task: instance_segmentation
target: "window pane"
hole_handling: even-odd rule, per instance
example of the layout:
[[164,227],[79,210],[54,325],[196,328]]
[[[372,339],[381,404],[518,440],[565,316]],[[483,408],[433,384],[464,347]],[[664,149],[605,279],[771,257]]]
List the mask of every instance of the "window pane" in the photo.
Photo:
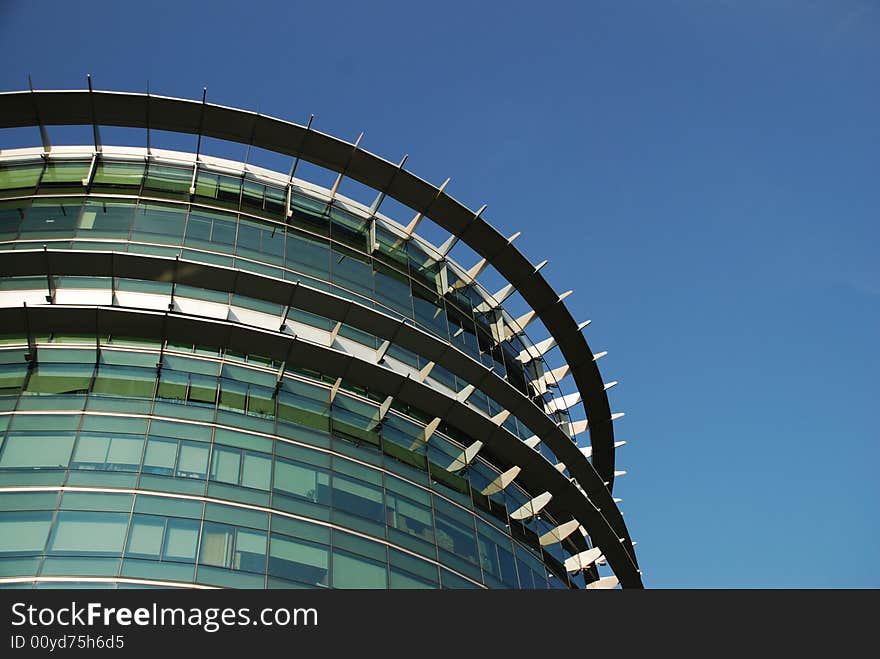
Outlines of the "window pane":
[[329,248],[326,243],[294,232],[288,231],[285,253],[285,266],[295,271],[324,280],[329,280]]
[[122,551],[128,519],[128,514],[119,513],[59,512],[50,544],[50,552],[57,553],[106,554],[118,554]]
[[69,460],[73,446],[73,435],[65,435],[31,434],[27,435],[10,433],[3,444],[0,459],[0,467],[31,467],[35,468],[66,467]]
[[215,445],[212,461],[211,479],[216,481],[228,483],[237,484],[239,480],[239,476],[241,457],[241,451],[220,446]]
[[52,512],[6,512],[0,513],[0,555],[29,554],[42,553],[45,546],[52,519]]
[[275,576],[304,583],[324,586],[328,585],[329,552],[328,547],[298,540],[277,534],[272,534],[270,546],[269,573]]
[[234,531],[234,527],[205,522],[202,537],[202,543],[199,561],[202,564],[228,568],[232,566],[232,554]]
[[179,459],[176,475],[180,477],[193,478],[205,478],[207,469],[208,453],[208,446],[205,444],[198,443],[180,442]]
[[135,515],[132,519],[126,553],[133,556],[158,558],[160,554],[164,530],[164,519],[145,515]]
[[170,518],[168,522],[163,555],[163,559],[167,560],[180,561],[194,563],[198,541],[199,527],[199,521]]
[[324,470],[302,464],[290,462],[282,459],[277,459],[275,467],[274,489],[306,499],[313,502],[329,505],[330,500],[329,479],[329,474]]
[[186,213],[186,208],[154,204],[140,204],[135,213],[132,235],[132,240],[143,240],[160,242],[169,244],[180,245]]
[[134,204],[130,203],[107,201],[89,201],[84,207],[77,226],[77,236],[92,238],[128,238],[134,211]]
[[384,520],[383,494],[381,488],[365,482],[345,477],[335,473],[333,483],[333,505],[336,509],[379,521]]
[[386,589],[386,566],[377,562],[338,551],[333,551],[333,566],[332,579],[334,588],[367,589]]
[[150,438],[147,442],[146,450],[144,460],[144,472],[156,474],[171,475],[174,467],[177,451],[177,441]]
[[271,457],[257,453],[245,452],[243,463],[241,483],[243,486],[255,488],[263,490],[269,490],[271,475],[271,466],[272,462]]
[[266,533],[252,530],[238,529],[236,535],[236,548],[233,568],[247,571],[264,573],[266,557]]

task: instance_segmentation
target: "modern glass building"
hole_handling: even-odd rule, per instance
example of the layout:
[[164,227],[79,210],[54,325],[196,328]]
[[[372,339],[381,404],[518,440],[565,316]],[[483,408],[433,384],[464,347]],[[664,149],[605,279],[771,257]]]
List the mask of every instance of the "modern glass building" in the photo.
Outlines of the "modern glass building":
[[[0,93],[0,128],[33,130],[33,148],[0,149],[0,585],[5,587],[484,588],[601,588],[642,586],[632,541],[613,497],[616,440],[606,384],[579,325],[536,266],[476,212],[398,165],[309,127],[204,102],[138,94],[86,90]],[[287,158],[289,171],[276,171],[205,154],[208,138],[268,150]],[[87,126],[89,144],[53,147],[46,126]],[[168,132],[191,136],[191,152],[160,149],[155,142]],[[103,145],[101,127],[140,139],[138,144]],[[330,174],[323,186],[303,179],[305,171]],[[448,238],[431,243],[420,235],[427,226]],[[488,278],[505,283],[496,293],[480,284]]]

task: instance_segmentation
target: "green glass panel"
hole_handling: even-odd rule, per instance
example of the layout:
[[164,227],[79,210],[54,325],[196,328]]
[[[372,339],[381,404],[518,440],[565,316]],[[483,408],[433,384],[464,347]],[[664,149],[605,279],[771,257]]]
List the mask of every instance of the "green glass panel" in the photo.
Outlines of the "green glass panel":
[[129,191],[134,194],[139,190],[143,177],[145,169],[144,163],[133,163],[106,161],[102,160],[97,165],[92,184],[92,190],[106,189],[114,191]]
[[178,441],[150,438],[147,442],[143,468],[145,472],[153,474],[170,475],[173,471],[176,459],[178,445]]
[[178,462],[176,476],[187,478],[197,478],[202,479],[206,477],[209,447],[205,444],[190,442],[180,442]]
[[72,190],[82,188],[82,181],[90,174],[91,160],[85,161],[51,161],[47,163],[40,182],[40,192],[54,192],[60,188]]
[[76,234],[77,238],[113,238],[128,239],[133,219],[135,207],[133,203],[104,200],[90,200],[84,206],[78,221]]
[[41,161],[37,163],[22,163],[0,166],[0,190],[7,191],[19,191],[27,189],[31,190],[35,188],[38,181],[43,170],[44,165]]
[[334,588],[351,589],[383,589],[387,587],[387,569],[384,564],[340,551],[334,549],[333,553],[332,576],[332,584]]
[[273,533],[271,537],[268,570],[269,574],[282,578],[320,586],[328,586],[329,556],[329,548],[323,545],[312,543]]
[[163,538],[165,527],[165,522],[164,518],[145,515],[133,515],[131,522],[126,550],[126,555],[148,558],[149,557],[158,558],[161,552]]
[[52,512],[2,512],[0,516],[0,555],[41,554],[44,549],[51,524]]
[[183,168],[150,163],[144,185],[144,193],[146,194],[150,191],[156,191],[168,196],[181,199],[188,197],[190,185],[192,180],[192,167]]
[[49,552],[56,553],[94,554],[100,555],[113,554],[121,554],[124,542],[129,515],[121,513],[74,512],[60,512],[57,517],[49,546]]
[[172,518],[168,520],[165,534],[162,558],[166,560],[193,563],[195,562],[200,525],[199,521]]
[[20,226],[20,238],[28,237],[44,239],[49,238],[72,237],[76,228],[81,204],[81,199],[51,198],[53,199],[37,199],[32,204]]
[[242,468],[241,483],[243,486],[268,491],[270,487],[272,468],[272,458],[263,454],[248,452],[244,452]]
[[153,203],[141,203],[138,207],[134,215],[131,239],[168,244],[180,245],[183,233],[186,216],[186,207]]
[[308,465],[296,463],[282,459],[277,459],[275,463],[274,484],[272,489],[302,498],[309,501],[326,505],[330,504],[330,490],[329,473],[325,470]]
[[241,458],[241,451],[237,449],[232,449],[217,445],[214,449],[212,457],[211,479],[217,481],[234,484],[238,484],[239,480]]
[[4,441],[0,458],[0,468],[40,468],[63,467],[67,466],[73,446],[74,435],[28,434],[14,434],[10,433]]

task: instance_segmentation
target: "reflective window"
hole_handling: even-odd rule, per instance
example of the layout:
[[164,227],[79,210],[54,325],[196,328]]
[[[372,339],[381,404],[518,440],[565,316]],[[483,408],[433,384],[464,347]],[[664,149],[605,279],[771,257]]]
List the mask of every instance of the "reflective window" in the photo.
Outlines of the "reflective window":
[[328,586],[329,556],[329,547],[322,545],[274,533],[271,535],[269,565],[268,570],[271,575],[312,585],[323,586]]
[[140,464],[145,440],[142,436],[128,435],[116,435],[89,433],[81,433],[77,441],[71,466],[80,469],[98,469],[116,471],[137,471]]
[[382,589],[387,588],[387,567],[383,563],[345,552],[334,549],[333,554],[332,577],[332,584],[334,588],[349,589]]
[[73,434],[23,433],[9,433],[3,443],[0,458],[0,468],[39,468],[66,467],[70,458],[74,439]]
[[266,554],[266,532],[246,529],[210,522],[205,522],[203,527],[202,538],[199,560],[201,564],[230,569],[257,572],[265,572]]
[[276,459],[273,489],[282,493],[295,496],[316,503],[330,505],[330,482],[329,471],[308,465],[283,459]]
[[128,513],[72,512],[63,511],[58,514],[49,544],[49,553],[104,555],[121,554],[125,537],[128,518]]
[[41,554],[44,549],[51,524],[52,512],[11,512],[0,512],[0,554],[5,556],[18,555]]

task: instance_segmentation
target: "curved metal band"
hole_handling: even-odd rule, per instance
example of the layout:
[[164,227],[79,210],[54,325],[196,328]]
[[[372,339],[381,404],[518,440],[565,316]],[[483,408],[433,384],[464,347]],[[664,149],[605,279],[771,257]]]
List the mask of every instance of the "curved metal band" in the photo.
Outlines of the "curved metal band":
[[47,269],[55,275],[119,277],[174,283],[238,294],[294,307],[353,326],[399,345],[437,363],[466,381],[477,385],[503,407],[521,419],[562,461],[596,506],[603,510],[605,517],[624,544],[633,561],[637,562],[626,525],[601,478],[564,433],[526,396],[485,366],[454,346],[406,322],[401,322],[380,312],[344,298],[297,283],[226,267],[173,258],[123,252],[50,250],[7,251],[0,262],[0,276],[44,275]]
[[438,188],[400,167],[345,141],[293,123],[251,112],[198,101],[126,92],[72,91],[24,91],[0,93],[0,128],[44,125],[87,125],[96,124],[165,130],[180,133],[196,134],[256,146],[270,151],[303,159],[346,176],[383,193],[428,216],[441,227],[459,238],[492,264],[516,289],[535,312],[556,341],[580,392],[589,423],[593,466],[612,491],[614,479],[614,440],[610,406],[601,376],[585,337],[555,291],[524,255],[486,221]]
[[14,332],[49,333],[60,327],[66,333],[99,333],[160,337],[178,342],[223,346],[244,352],[252,352],[338,377],[395,397],[429,414],[440,417],[469,436],[481,438],[488,450],[522,468],[521,481],[531,491],[553,493],[552,510],[565,511],[587,528],[595,545],[600,547],[623,587],[642,588],[642,582],[637,566],[601,510],[593,505],[576,487],[541,456],[508,431],[477,411],[457,402],[431,387],[378,365],[365,362],[351,355],[287,335],[230,322],[171,313],[92,306],[47,305],[31,307],[0,308],[0,326]]

